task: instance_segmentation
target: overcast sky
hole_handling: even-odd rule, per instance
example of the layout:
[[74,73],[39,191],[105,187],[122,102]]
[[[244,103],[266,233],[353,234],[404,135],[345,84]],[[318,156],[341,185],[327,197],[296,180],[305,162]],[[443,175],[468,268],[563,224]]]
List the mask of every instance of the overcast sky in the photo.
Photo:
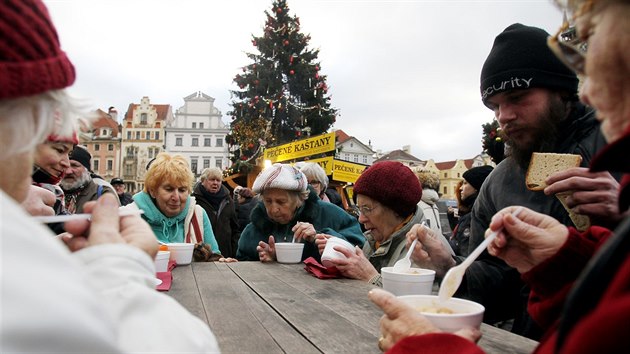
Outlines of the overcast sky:
[[[384,152],[410,145],[412,154],[421,160],[433,159],[438,162],[473,157],[481,152],[481,124],[492,120],[494,114],[481,104],[479,90],[479,73],[495,36],[512,23],[519,22],[555,32],[561,23],[562,15],[550,0],[423,1],[419,0],[288,0],[290,12],[300,18],[302,32],[311,34],[310,48],[320,48],[321,72],[327,76],[332,105],[341,112],[334,126]],[[92,109],[115,106],[122,118],[130,103],[139,103],[143,96],[148,96],[153,104],[171,104],[175,110],[184,105],[183,98],[199,90],[215,98],[215,105],[223,114],[223,120],[229,124],[230,90],[236,88],[232,80],[241,67],[250,63],[244,52],[254,52],[250,35],[262,35],[265,18],[264,11],[271,8],[272,0],[45,0],[59,32],[62,46],[77,68],[77,80],[71,91],[75,96],[87,99]]]

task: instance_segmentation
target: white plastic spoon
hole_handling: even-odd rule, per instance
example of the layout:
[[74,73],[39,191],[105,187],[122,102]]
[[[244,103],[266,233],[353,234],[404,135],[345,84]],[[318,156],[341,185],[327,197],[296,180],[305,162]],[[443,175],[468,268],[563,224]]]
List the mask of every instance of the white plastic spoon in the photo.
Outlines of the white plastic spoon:
[[[451,268],[447,272],[443,279],[439,289],[438,296],[440,302],[446,301],[452,297],[459,287],[460,285],[466,270],[478,257],[496,237],[502,229],[499,229],[489,234],[483,242],[478,245],[460,265]],[[523,208],[519,207],[511,214],[515,217],[521,212]]]
[[[86,213],[81,214],[56,215],[52,216],[35,216],[32,218],[41,223],[57,223],[70,221],[75,220],[91,220],[92,214]],[[121,209],[119,212],[119,216],[141,215],[145,211],[137,209]]]
[[[418,239],[416,237],[412,243],[405,256],[405,257],[397,261],[394,265],[392,270],[396,273],[404,273],[408,272],[411,266],[410,256],[411,256],[413,249],[414,249]],[[426,227],[426,222],[423,220],[421,224],[424,227]]]

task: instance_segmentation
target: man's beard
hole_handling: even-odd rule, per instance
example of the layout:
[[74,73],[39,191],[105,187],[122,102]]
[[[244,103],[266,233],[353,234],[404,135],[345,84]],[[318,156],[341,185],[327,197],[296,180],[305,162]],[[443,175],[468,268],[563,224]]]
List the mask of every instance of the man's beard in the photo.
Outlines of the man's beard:
[[67,182],[63,179],[60,184],[62,188],[65,192],[73,191],[83,187],[92,180],[89,172],[88,171],[84,171],[74,182]]
[[531,144],[520,144],[504,134],[503,138],[507,146],[507,150],[506,155],[514,159],[517,164],[525,169],[528,167],[533,152],[553,152],[558,138],[560,123],[566,118],[568,113],[565,102],[557,98],[551,98],[547,110],[543,113],[535,127],[530,127],[533,140]]

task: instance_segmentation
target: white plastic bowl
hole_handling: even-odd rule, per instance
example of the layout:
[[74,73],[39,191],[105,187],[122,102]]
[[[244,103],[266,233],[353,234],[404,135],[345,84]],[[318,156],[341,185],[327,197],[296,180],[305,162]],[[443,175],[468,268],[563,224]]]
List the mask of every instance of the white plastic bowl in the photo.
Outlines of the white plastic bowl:
[[304,245],[303,243],[299,242],[294,243],[288,242],[282,242],[278,243],[275,243],[275,246],[277,262],[282,263],[300,263],[301,261]]
[[[442,304],[436,295],[409,295],[397,297],[421,313],[435,326],[444,331],[453,332],[466,327],[471,327],[479,329],[482,321],[485,309],[482,305],[472,301],[458,298],[452,298]],[[434,311],[438,309],[448,309],[454,313],[435,313],[426,311]]]
[[411,267],[407,273],[402,273],[394,272],[392,267],[382,267],[381,271],[383,286],[384,289],[398,296],[407,295],[429,295],[432,293],[433,283],[435,276],[435,270],[417,268]]
[[326,240],[326,245],[321,257],[322,264],[326,267],[330,267],[334,265],[330,260],[343,260],[347,258],[343,254],[339,252],[334,250],[334,246],[340,246],[350,251],[350,252],[354,252],[354,246],[346,240],[336,237],[331,237]]
[[168,269],[168,264],[170,256],[170,252],[168,251],[158,251],[158,252],[155,258],[155,264],[156,272],[166,272]]
[[186,265],[191,263],[192,259],[194,244],[190,243],[170,243],[166,245],[168,246],[170,253],[170,259],[174,259],[178,265]]

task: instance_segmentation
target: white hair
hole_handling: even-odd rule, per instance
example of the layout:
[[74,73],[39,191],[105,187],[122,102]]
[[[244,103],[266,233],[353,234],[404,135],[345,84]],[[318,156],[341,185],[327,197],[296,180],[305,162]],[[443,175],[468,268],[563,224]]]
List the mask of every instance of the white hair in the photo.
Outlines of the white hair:
[[81,109],[76,101],[67,94],[66,90],[54,90],[37,95],[0,101],[0,133],[2,137],[2,151],[0,151],[0,159],[4,159],[10,156],[32,150],[48,136],[53,132],[58,135],[71,135],[75,128],[78,118],[81,114]]

